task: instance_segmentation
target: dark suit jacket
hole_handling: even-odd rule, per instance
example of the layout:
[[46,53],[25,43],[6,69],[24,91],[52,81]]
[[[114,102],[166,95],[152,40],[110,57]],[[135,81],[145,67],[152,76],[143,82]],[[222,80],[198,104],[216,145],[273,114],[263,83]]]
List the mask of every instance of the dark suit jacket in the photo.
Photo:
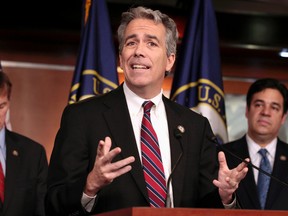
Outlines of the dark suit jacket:
[[[115,158],[115,161],[134,155],[136,160],[132,165],[132,170],[128,173],[116,178],[112,183],[101,190],[98,194],[93,213],[97,213],[135,206],[149,206],[149,202],[144,177],[131,122],[122,86],[107,94],[68,106],[64,111],[52,154],[48,173],[47,212],[51,215],[77,215],[84,214],[80,201],[88,173],[92,170],[96,155],[98,141],[109,135],[112,139],[112,148],[119,146],[122,150],[121,154]],[[219,197],[218,190],[212,184],[213,179],[217,178],[218,170],[216,146],[206,138],[207,134],[211,135],[211,129],[207,119],[196,113],[167,99],[163,96],[168,121],[172,167],[182,151],[179,141],[173,134],[178,125],[184,126],[186,131],[180,140],[183,146],[183,156],[173,175],[173,183],[174,205],[178,207],[223,207]]]
[[46,154],[44,147],[28,138],[13,132],[6,130],[6,166],[5,189],[5,196],[2,215],[13,216],[26,215],[24,216],[45,215],[44,201],[46,190],[46,183],[48,168],[48,164]]
[[[237,194],[237,198],[242,208],[247,209],[260,209],[260,205],[257,193],[257,187],[255,182],[254,177],[253,171],[251,166],[249,166],[249,170],[245,178],[240,183],[236,193]],[[288,192],[288,187],[283,185],[277,181],[270,179],[270,185],[267,197],[266,205],[265,209],[278,210],[288,210],[288,200],[287,196]],[[288,183],[288,145],[280,140],[278,139],[277,143],[275,159],[272,175],[280,180]],[[236,154],[241,158],[245,158],[250,157],[248,152],[248,148],[245,136],[240,139],[223,145],[232,152]],[[233,168],[239,164],[240,160],[232,156],[228,153],[225,153],[227,161],[229,168]]]

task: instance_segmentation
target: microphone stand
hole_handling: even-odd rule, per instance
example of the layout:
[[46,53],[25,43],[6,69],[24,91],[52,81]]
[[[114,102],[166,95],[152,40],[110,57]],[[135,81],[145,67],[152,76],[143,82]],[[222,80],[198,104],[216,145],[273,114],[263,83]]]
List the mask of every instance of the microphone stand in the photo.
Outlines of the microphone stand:
[[180,144],[181,150],[181,152],[175,164],[172,169],[167,181],[167,196],[165,202],[165,207],[167,208],[171,208],[171,199],[169,191],[170,189],[170,184],[172,180],[172,176],[174,172],[174,171],[178,165],[180,160],[181,160],[183,153],[183,148],[181,140],[182,135],[184,132],[179,130],[178,128],[177,128],[174,133],[175,137],[176,137]]
[[267,172],[260,168],[256,166],[252,163],[249,160],[249,162],[241,158],[237,155],[232,152],[223,146],[224,144],[220,145],[216,137],[216,136],[208,137],[208,139],[214,143],[225,152],[229,153],[229,154],[243,162],[259,171],[260,172],[281,184],[286,187],[288,187],[288,183],[284,182]]
[[172,207],[171,206],[171,199],[169,191],[170,189],[170,184],[172,179],[172,175],[180,160],[182,157],[183,153],[182,151],[178,158],[169,176],[167,183],[167,195],[165,203],[165,207],[168,208]]

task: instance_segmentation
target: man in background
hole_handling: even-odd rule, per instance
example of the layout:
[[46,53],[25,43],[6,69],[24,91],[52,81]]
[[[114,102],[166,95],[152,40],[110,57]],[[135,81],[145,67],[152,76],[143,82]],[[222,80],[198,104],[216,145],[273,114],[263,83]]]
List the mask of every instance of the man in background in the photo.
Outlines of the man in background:
[[[246,134],[238,140],[225,144],[224,147],[241,158],[250,158],[251,162],[258,167],[274,176],[281,181],[286,182],[286,186],[251,167],[248,172],[246,177],[242,180],[236,193],[239,201],[242,208],[249,209],[255,209],[288,210],[288,201],[287,197],[288,191],[288,145],[278,138],[279,129],[285,121],[287,114],[287,104],[288,100],[287,93],[287,88],[276,79],[267,78],[258,80],[251,85],[248,91],[246,99],[246,116],[248,124],[248,130]],[[228,165],[231,169],[236,166],[241,161],[227,152],[226,157]]]
[[44,204],[44,199],[46,191],[46,181],[48,168],[48,164],[45,150],[43,146],[24,136],[8,130],[5,125],[5,121],[8,109],[9,110],[12,85],[7,75],[2,70],[1,63],[0,65],[0,209],[1,215],[14,216],[24,215],[27,216],[32,216],[37,215],[41,216],[45,215]]

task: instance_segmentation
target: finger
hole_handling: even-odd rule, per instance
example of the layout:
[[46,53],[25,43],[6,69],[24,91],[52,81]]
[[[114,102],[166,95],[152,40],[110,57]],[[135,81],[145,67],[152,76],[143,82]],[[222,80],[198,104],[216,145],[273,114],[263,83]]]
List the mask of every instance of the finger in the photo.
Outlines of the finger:
[[[231,177],[231,181],[235,182],[235,183],[239,184],[241,180],[245,177],[248,171],[248,167],[244,167],[244,168],[238,171],[237,169],[239,168],[237,167],[235,168],[233,173],[234,173]],[[240,166],[239,164],[238,166]]]
[[124,159],[118,161],[111,164],[111,171],[114,172],[112,171],[117,171],[122,168],[129,165],[135,161],[135,157],[131,156],[129,157],[128,157]]
[[246,158],[243,162],[239,164],[236,168],[237,171],[240,172],[247,167],[250,160],[248,159],[250,158]]
[[104,179],[104,184],[109,184],[113,182],[114,180],[115,179],[120,176],[128,172],[132,169],[132,166],[130,165],[126,165],[128,166],[125,166],[120,169],[119,169],[116,171],[109,173],[105,174]]
[[214,179],[213,182],[214,185],[218,188],[220,188],[221,184],[218,180]]
[[217,187],[223,190],[233,190],[233,191],[238,188],[238,182],[231,181],[233,180],[228,177],[225,180],[225,182],[220,182],[219,180],[215,179],[213,180],[213,184]]
[[105,156],[107,153],[109,153],[109,152],[111,148],[112,142],[110,137],[105,137],[105,141],[103,147],[103,151]]
[[229,178],[226,179],[227,182],[230,186],[231,187],[235,189],[235,188],[239,188],[238,187],[239,182],[233,179]]
[[228,168],[225,155],[224,152],[220,151],[218,154],[219,168],[222,169],[228,169]]
[[102,161],[104,164],[111,163],[112,160],[121,152],[121,148],[117,147],[113,149],[103,156]]
[[133,166],[129,165],[135,161],[135,158],[132,156],[117,162],[112,165],[115,165],[114,169],[116,170],[113,172],[115,176],[113,177],[115,178],[120,176],[128,172],[133,168],[131,167]]
[[102,140],[99,141],[97,151],[97,157],[102,157],[107,154],[110,150],[111,146],[111,141],[110,137],[105,137],[105,140],[104,141]]
[[131,165],[128,165],[124,167],[116,171],[118,172],[115,172],[115,177],[112,179],[114,179],[130,171],[131,171],[132,167]]
[[110,183],[116,178],[128,172],[133,168],[131,167],[133,166],[129,165],[135,161],[135,158],[132,156],[129,157],[124,159],[107,165],[104,172],[103,173],[106,180],[106,183]]
[[244,177],[245,179],[245,177],[248,172],[248,167],[244,167],[241,171],[241,173],[240,171],[238,175],[238,179],[239,183]]

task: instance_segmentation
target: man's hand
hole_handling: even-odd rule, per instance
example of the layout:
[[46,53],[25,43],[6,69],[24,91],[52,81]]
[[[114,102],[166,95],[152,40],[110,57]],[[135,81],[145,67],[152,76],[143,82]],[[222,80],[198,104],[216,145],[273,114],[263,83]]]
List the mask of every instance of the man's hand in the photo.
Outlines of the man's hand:
[[131,156],[119,161],[112,163],[111,162],[115,156],[117,156],[122,150],[118,147],[110,151],[111,145],[112,145],[110,137],[106,137],[104,141],[100,140],[98,145],[96,158],[93,169],[88,175],[85,188],[84,193],[89,196],[95,196],[101,188],[109,184],[116,178],[130,171],[132,168],[130,164],[135,161],[135,157]]
[[[213,180],[213,184],[217,187],[219,188],[219,193],[223,203],[228,204],[232,202],[233,193],[236,191],[240,182],[246,175],[248,171],[247,163],[243,162],[241,163],[235,168],[231,170],[228,168],[226,160],[225,155],[222,151],[218,153],[219,169],[218,176],[218,180]],[[245,159],[245,161],[249,162],[249,159]]]

